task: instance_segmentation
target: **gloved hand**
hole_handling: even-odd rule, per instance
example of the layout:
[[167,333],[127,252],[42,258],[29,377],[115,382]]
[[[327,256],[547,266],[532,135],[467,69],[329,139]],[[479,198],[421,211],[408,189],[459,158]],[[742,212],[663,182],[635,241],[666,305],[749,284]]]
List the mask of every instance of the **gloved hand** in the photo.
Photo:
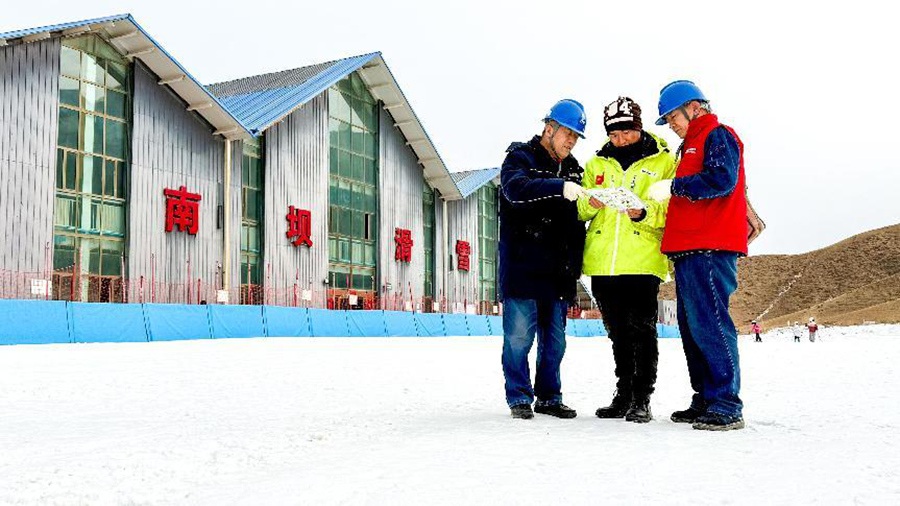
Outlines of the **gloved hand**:
[[665,179],[652,184],[648,190],[648,196],[652,199],[658,201],[662,201],[671,197],[671,189],[673,181],[672,179]]
[[576,201],[579,197],[583,197],[590,198],[590,196],[584,188],[580,185],[574,182],[566,181],[563,187],[563,197],[570,201]]

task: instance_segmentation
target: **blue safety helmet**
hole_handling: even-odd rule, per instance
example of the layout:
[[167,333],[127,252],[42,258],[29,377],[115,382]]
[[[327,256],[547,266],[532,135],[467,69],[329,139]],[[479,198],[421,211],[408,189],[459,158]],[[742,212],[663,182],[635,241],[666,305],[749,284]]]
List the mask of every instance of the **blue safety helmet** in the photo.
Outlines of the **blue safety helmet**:
[[586,116],[584,108],[581,103],[570,99],[564,99],[559,101],[552,107],[543,120],[545,123],[552,120],[569,129],[578,134],[581,138],[585,138],[586,120]]
[[690,101],[695,100],[703,102],[708,102],[704,94],[692,81],[684,80],[677,80],[668,84],[661,90],[659,99],[658,108],[660,117],[656,120],[656,125],[664,125],[667,123],[665,118],[668,114]]

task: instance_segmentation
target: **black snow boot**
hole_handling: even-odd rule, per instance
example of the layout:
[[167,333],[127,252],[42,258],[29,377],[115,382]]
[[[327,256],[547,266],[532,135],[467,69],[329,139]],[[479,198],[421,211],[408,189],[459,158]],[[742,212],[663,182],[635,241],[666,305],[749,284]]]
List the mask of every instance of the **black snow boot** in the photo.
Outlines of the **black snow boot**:
[[673,412],[670,418],[673,422],[678,423],[693,423],[701,416],[705,414],[705,410],[702,410],[692,407],[687,408],[689,409]]
[[646,423],[652,420],[652,415],[650,407],[649,397],[641,397],[633,400],[630,407],[626,413],[625,418],[627,421],[639,423]]
[[707,413],[697,418],[692,425],[694,429],[700,430],[717,431],[722,431],[739,430],[745,428],[745,423],[742,417],[738,416],[723,415],[716,413]]
[[535,405],[534,412],[541,414],[545,414],[559,418],[563,418],[567,419],[576,417],[577,415],[576,411],[561,403],[557,404],[549,405]]
[[631,395],[617,391],[609,406],[597,408],[595,415],[599,418],[621,418],[625,416],[631,404]]
[[531,405],[527,404],[519,404],[511,407],[511,417],[519,419],[532,419],[534,415]]

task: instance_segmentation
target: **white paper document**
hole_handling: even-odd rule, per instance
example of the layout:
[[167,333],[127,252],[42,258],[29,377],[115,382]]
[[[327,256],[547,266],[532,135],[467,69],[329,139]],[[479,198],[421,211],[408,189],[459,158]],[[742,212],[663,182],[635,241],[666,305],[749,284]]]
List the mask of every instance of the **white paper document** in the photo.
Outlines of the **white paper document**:
[[618,187],[614,188],[602,188],[588,189],[587,192],[592,196],[596,198],[608,206],[618,210],[635,209],[643,209],[646,207],[643,201],[633,192],[623,187]]

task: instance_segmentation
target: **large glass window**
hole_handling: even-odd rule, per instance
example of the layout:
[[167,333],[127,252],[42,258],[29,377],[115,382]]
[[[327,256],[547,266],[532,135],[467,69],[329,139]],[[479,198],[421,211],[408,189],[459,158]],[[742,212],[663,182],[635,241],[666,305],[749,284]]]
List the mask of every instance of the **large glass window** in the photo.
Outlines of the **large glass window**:
[[96,35],[63,40],[60,52],[60,79],[56,179],[56,197],[54,219],[54,298],[95,301],[121,301],[125,249],[127,201],[126,182],[129,165],[131,72],[128,62]]
[[494,185],[489,183],[478,190],[479,244],[479,288],[481,302],[493,302],[497,300],[496,279],[498,260],[498,240],[499,226],[497,202],[497,189]]
[[424,258],[424,297],[434,298],[435,294],[434,285],[434,275],[435,253],[434,245],[435,241],[435,192],[427,183],[424,185],[423,206]]
[[328,90],[329,110],[330,185],[329,204],[329,281],[332,289],[374,292],[375,288],[376,270],[378,175],[378,119],[377,104],[358,75],[353,73]]
[[241,262],[241,304],[257,304],[262,302],[260,285],[261,285],[263,206],[264,159],[263,155],[262,138],[243,141],[241,169],[242,193]]

